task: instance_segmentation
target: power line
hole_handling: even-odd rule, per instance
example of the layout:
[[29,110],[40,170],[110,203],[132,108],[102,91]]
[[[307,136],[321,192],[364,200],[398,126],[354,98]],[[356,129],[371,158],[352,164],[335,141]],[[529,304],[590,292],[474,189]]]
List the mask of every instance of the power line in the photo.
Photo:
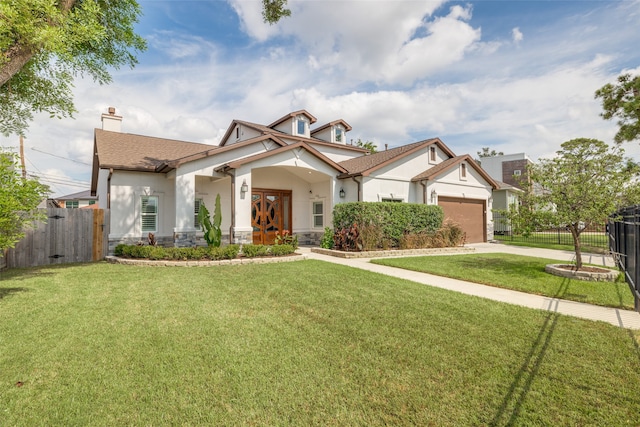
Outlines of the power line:
[[35,151],[52,156],[58,158],[84,165],[90,166],[92,165],[78,160],[77,160],[61,156],[46,152],[42,150],[37,149],[31,146],[31,150]]

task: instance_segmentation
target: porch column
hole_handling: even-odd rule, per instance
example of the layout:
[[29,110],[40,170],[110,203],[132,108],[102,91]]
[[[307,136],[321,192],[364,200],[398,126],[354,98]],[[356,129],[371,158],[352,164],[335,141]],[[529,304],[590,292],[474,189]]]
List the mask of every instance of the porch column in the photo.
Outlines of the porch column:
[[175,182],[175,219],[173,232],[174,246],[179,247],[191,247],[196,245],[196,233],[197,229],[194,226],[195,198],[195,174],[184,174],[176,173]]
[[[252,176],[250,167],[243,166],[235,170],[235,185],[233,197],[235,197],[234,228],[233,226],[234,243],[239,244],[253,243],[253,229],[251,225],[251,206],[252,184]],[[245,187],[247,191],[242,191]]]

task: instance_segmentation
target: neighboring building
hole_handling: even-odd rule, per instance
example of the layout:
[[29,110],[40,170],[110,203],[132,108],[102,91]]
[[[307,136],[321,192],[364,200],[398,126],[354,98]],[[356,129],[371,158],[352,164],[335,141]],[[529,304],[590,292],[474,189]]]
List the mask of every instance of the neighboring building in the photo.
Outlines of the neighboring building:
[[467,234],[467,242],[487,241],[493,238],[492,220],[486,214],[491,208],[491,193],[498,185],[469,155],[457,156],[437,137],[373,154],[364,149],[347,144],[346,133],[352,129],[344,120],[337,120],[313,129],[316,118],[303,109],[286,115],[266,126],[239,120],[232,121],[218,146],[124,133],[120,132],[122,117],[115,115],[115,109],[109,108],[109,114],[102,114],[102,129],[95,129],[91,194],[98,196],[102,207],[110,209],[110,248],[121,242],[133,242],[144,239],[151,231],[159,242],[178,246],[195,245],[202,236],[196,222],[198,209],[204,203],[212,213],[216,196],[221,195],[223,240],[236,243],[272,243],[276,233],[286,230],[297,235],[301,244],[318,244],[326,226],[332,226],[332,208],[337,203],[357,201],[390,201],[438,204],[444,208],[445,216],[459,222]]
[[481,167],[496,181],[498,181],[523,190],[523,183],[528,183],[528,167],[533,163],[529,157],[524,153],[516,153],[518,154],[503,155],[488,157],[484,157],[480,158]]
[[54,199],[56,206],[62,208],[99,208],[97,195],[91,195],[91,190],[86,190],[81,192],[71,194]]

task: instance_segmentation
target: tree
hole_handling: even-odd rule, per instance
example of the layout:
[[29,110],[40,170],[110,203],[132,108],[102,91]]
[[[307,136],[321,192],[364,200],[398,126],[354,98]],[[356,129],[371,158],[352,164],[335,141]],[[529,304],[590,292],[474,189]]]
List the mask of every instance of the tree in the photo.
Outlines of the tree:
[[371,154],[375,153],[377,152],[377,148],[376,144],[372,141],[368,141],[364,142],[359,138],[356,142],[356,146],[369,150]]
[[619,129],[614,138],[616,143],[628,142],[636,139],[640,139],[640,76],[633,77],[629,74],[623,74],[617,78],[618,85],[607,84],[595,92],[595,98],[602,98],[602,105],[604,112],[600,114],[605,120],[610,120],[616,117],[619,119],[618,123]]
[[[73,81],[76,76],[90,76],[96,83],[103,84],[111,82],[110,68],[133,67],[137,64],[136,54],[146,49],[146,41],[134,32],[134,27],[142,11],[137,0],[7,0],[0,3],[0,126],[0,134],[23,134],[36,112],[47,112],[52,117],[72,117],[75,110],[72,94]],[[263,0],[263,19],[271,25],[291,13],[286,7],[287,0]]]
[[604,142],[593,139],[580,138],[567,141],[561,145],[562,149],[557,152],[557,156],[551,159],[543,159],[529,168],[529,173],[532,181],[543,189],[539,192],[528,191],[524,203],[527,207],[519,210],[521,215],[526,221],[533,222],[535,217],[545,217],[545,221],[565,226],[572,235],[576,257],[576,269],[582,268],[582,261],[580,235],[585,229],[595,225],[604,225],[608,219],[620,206],[620,201],[624,199],[624,194],[634,187],[633,182],[638,175],[639,169],[636,164],[625,159],[623,149],[618,146],[611,148]]
[[38,212],[37,207],[42,200],[46,197],[49,191],[48,187],[40,183],[35,179],[23,178],[17,160],[17,154],[0,150],[0,257],[6,249],[14,247],[17,242],[24,237],[24,230],[37,220],[43,219],[42,215]]
[[488,147],[484,147],[483,146],[482,151],[478,151],[477,154],[479,158],[490,157],[501,156],[505,154],[502,152],[497,152],[494,150],[490,150],[490,148]]

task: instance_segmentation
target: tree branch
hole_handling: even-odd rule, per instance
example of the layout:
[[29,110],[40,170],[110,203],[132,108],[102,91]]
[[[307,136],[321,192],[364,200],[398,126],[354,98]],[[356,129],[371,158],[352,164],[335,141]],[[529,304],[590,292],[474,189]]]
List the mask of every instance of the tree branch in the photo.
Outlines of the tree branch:
[[[19,42],[8,48],[6,52],[3,52],[3,63],[0,69],[0,87],[3,86],[17,73],[37,54],[40,49],[35,47],[23,44]],[[78,0],[61,0],[59,3],[59,7],[62,12],[65,13],[71,10]]]

